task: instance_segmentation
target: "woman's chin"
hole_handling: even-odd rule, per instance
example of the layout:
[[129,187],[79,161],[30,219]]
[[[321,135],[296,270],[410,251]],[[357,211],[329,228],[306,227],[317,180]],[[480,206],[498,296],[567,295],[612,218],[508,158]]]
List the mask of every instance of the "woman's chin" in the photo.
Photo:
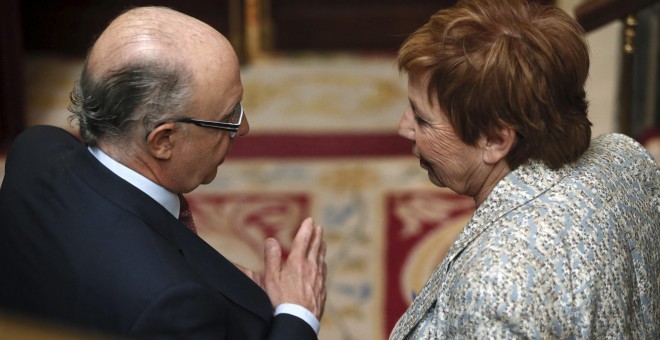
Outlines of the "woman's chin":
[[430,182],[435,185],[442,188],[447,186],[442,182],[430,172],[429,171],[428,175]]

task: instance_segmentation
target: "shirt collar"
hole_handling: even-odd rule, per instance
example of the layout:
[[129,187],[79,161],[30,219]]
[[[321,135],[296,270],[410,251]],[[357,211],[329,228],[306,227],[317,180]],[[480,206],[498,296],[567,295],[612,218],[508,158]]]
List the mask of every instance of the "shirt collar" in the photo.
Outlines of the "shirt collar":
[[144,176],[120,163],[113,159],[97,147],[88,147],[88,149],[95,158],[102,164],[118,176],[142,191],[161,205],[176,218],[178,218],[180,209],[180,203],[177,195],[156,184]]

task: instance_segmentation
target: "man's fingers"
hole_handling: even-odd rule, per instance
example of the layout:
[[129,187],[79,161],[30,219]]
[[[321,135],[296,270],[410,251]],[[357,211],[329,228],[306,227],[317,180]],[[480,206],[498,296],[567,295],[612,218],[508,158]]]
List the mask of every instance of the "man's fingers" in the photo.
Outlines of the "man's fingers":
[[319,226],[314,226],[314,222],[311,218],[307,218],[302,223],[293,240],[290,254],[286,260],[282,258],[282,251],[281,244],[273,238],[268,238],[264,244],[265,271],[264,278],[264,287],[274,306],[283,303],[294,303],[306,308],[319,318],[322,315],[326,297],[325,279],[327,274],[327,267],[325,263],[326,244],[323,240],[323,229]]
[[325,282],[325,274],[327,274],[327,266],[325,262],[326,250],[326,245],[325,241],[322,241],[321,244],[321,248],[318,255],[318,263],[320,263],[322,265],[324,282]]
[[318,262],[320,258],[319,257],[319,253],[321,246],[323,242],[323,230],[321,226],[315,226],[314,229],[314,233],[311,245],[307,254],[308,260]]
[[264,248],[264,261],[265,263],[266,275],[277,273],[281,272],[282,256],[282,252],[281,247],[278,241],[272,238],[265,239]]
[[310,246],[310,242],[312,238],[314,230],[313,224],[313,220],[310,216],[302,222],[301,226],[295,236],[292,245],[290,256],[298,257],[303,258],[305,257]]

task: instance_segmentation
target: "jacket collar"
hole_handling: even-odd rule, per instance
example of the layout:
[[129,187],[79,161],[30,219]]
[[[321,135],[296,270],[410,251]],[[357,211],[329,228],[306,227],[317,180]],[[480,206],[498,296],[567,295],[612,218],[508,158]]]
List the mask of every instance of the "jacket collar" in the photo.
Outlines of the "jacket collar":
[[477,209],[471,219],[452,245],[443,262],[448,270],[451,264],[460,253],[480,235],[490,227],[494,225],[496,221],[509,212],[535,199],[568,175],[573,166],[569,165],[557,170],[550,169],[542,162],[533,160],[522,165],[504,177],[495,187],[484,202]]

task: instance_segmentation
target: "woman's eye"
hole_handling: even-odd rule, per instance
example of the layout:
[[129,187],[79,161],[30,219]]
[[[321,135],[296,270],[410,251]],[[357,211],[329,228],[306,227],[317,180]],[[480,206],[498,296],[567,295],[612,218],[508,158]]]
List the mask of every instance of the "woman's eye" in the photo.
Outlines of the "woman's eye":
[[427,124],[427,122],[417,115],[414,115],[414,118],[417,123],[421,125],[423,125]]

